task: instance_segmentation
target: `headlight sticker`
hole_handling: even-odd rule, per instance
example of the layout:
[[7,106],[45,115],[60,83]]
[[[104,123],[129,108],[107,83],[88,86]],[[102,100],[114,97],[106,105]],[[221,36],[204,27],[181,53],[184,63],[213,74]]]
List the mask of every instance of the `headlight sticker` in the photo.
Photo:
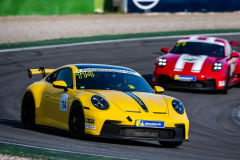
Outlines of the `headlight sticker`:
[[67,105],[69,94],[62,94],[60,100],[60,111],[67,111]]

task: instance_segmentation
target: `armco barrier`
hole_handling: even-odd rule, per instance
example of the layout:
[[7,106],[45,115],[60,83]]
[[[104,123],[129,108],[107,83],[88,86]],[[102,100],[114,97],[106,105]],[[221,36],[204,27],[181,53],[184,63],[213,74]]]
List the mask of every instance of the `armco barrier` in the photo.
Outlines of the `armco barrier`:
[[127,12],[131,13],[132,12],[140,12],[138,13],[145,12],[214,12],[233,11],[240,10],[240,0],[125,0],[126,4]]
[[0,16],[13,15],[56,15],[75,14],[90,14],[94,13],[94,0],[0,0]]

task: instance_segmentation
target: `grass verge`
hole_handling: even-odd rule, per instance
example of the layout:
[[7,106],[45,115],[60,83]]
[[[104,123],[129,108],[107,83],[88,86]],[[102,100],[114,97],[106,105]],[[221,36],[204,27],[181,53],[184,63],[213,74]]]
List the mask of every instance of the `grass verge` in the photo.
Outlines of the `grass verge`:
[[45,46],[49,45],[68,44],[72,43],[89,42],[93,41],[110,40],[124,39],[131,38],[135,38],[152,37],[163,36],[182,35],[199,34],[218,33],[223,33],[240,32],[240,29],[216,29],[212,30],[199,30],[179,31],[174,31],[162,32],[142,33],[127,34],[115,35],[105,35],[97,36],[85,37],[65,38],[50,40],[36,41],[28,42],[12,43],[8,43],[0,44],[0,50],[7,49],[23,48],[28,47]]
[[71,153],[55,151],[37,148],[26,147],[17,145],[2,143],[0,143],[0,152],[4,154],[8,154],[27,157],[41,158],[48,159],[67,160],[75,159],[88,160],[118,160],[114,158],[113,158],[97,156],[88,155],[84,154]]

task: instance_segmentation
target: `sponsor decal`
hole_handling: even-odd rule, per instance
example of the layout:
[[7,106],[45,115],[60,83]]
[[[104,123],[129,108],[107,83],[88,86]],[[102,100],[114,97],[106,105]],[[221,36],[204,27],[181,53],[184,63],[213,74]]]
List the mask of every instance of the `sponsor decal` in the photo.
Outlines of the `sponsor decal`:
[[[139,9],[146,10],[152,9],[154,7],[158,4],[160,0],[133,0],[133,2]],[[142,4],[144,3],[147,3],[147,5]]]
[[220,42],[216,42],[215,40],[217,39],[213,37],[209,37],[205,40],[201,40],[197,39],[200,37],[196,36],[191,36],[191,38],[189,39],[183,39],[178,41],[176,46],[180,46],[182,43],[182,46],[185,46],[187,42],[197,42],[206,43],[213,44],[217,45],[224,46],[224,43]]
[[87,124],[85,124],[85,128],[91,129],[92,130],[96,130],[96,126]]
[[88,71],[90,72],[81,72],[76,74],[76,76],[80,77],[79,78],[79,79],[91,77],[95,77],[95,76],[92,71]]
[[165,122],[163,121],[155,121],[141,120],[136,120],[135,125],[137,127],[149,127],[164,128],[165,126]]
[[67,111],[67,105],[69,94],[62,94],[60,100],[60,111]]
[[198,60],[198,58],[197,57],[189,56],[190,57],[186,57],[182,58],[186,61],[191,62]]
[[225,81],[219,81],[218,86],[220,87],[225,86]]
[[142,108],[145,112],[148,112],[148,109],[142,100],[135,94],[131,92],[124,92],[123,90],[123,92],[133,98]]
[[179,58],[175,66],[174,71],[182,71],[184,67],[186,62],[190,63],[194,63],[192,68],[191,72],[199,73],[200,72],[203,65],[207,57],[206,55],[196,56],[192,56],[188,54],[182,54]]
[[185,76],[179,75],[175,75],[174,78],[174,80],[185,81],[196,81],[196,77],[194,76]]
[[94,119],[89,119],[87,117],[85,122],[94,124]]

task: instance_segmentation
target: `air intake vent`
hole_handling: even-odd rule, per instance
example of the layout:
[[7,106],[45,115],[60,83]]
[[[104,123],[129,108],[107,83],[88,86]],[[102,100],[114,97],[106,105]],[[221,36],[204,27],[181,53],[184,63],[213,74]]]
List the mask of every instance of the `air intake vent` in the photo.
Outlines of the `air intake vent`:
[[149,138],[173,138],[173,134],[174,130],[166,129],[156,129],[140,128],[122,128],[120,131],[120,136],[130,137],[134,137]]

